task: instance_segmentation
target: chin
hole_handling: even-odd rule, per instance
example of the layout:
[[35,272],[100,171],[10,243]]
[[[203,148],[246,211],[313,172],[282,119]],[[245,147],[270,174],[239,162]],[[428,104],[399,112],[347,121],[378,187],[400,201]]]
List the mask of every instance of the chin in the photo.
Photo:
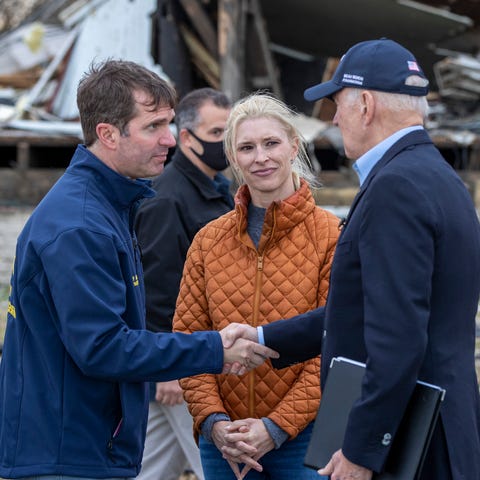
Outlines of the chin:
[[150,176],[157,176],[163,172],[164,168],[164,164],[162,164],[162,165],[158,167],[152,172]]

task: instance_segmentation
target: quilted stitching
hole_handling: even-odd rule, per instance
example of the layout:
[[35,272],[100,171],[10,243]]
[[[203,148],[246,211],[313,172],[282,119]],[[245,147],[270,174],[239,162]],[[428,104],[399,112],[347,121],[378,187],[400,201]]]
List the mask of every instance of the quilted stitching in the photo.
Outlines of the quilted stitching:
[[[338,218],[316,206],[308,186],[303,180],[301,186],[289,199],[271,205],[266,213],[264,227],[257,252],[246,231],[246,211],[250,200],[248,188],[242,186],[237,193],[235,210],[210,223],[197,234],[188,253],[174,319],[174,330],[186,332],[209,329],[219,330],[231,322],[248,323],[254,325],[266,324],[277,319],[290,317],[324,304],[327,296],[330,268],[338,233]],[[294,438],[315,417],[320,399],[320,358],[315,359],[278,371],[268,362],[242,377],[231,375],[200,375],[180,381],[193,418],[196,435],[204,418],[213,413],[227,413],[232,420],[250,417],[260,418],[267,416]],[[254,288],[260,289],[260,304],[257,312],[254,311]],[[259,256],[263,256],[263,270],[257,286],[257,264]],[[254,401],[254,411],[249,411],[249,399]],[[254,387],[250,391],[250,379]]]

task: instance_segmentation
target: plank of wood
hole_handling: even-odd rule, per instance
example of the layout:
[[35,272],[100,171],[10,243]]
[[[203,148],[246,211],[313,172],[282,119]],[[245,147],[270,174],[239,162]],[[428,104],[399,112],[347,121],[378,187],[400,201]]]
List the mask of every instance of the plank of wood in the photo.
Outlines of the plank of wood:
[[220,67],[218,62],[188,28],[183,23],[180,27],[180,31],[185,42],[192,56],[192,60],[209,84],[214,88],[219,88],[220,84]]
[[180,0],[181,5],[189,17],[194,27],[204,44],[206,48],[212,56],[216,58],[218,56],[217,37],[215,29],[210,19],[198,1],[199,0]]

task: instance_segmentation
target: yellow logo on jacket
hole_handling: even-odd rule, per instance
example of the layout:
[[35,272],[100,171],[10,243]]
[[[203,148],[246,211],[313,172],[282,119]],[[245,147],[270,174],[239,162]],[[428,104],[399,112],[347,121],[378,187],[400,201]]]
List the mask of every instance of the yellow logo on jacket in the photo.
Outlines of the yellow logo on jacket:
[[9,302],[8,303],[8,310],[7,310],[10,315],[14,318],[16,318],[16,310],[14,305]]
[[134,287],[135,287],[139,286],[139,282],[138,275],[134,275],[132,276],[132,280]]
[[[14,318],[16,318],[16,310],[14,305],[9,300],[8,302],[7,313],[11,315]],[[12,278],[14,274],[15,256],[14,258],[12,269],[11,278]],[[12,285],[10,282],[9,289],[9,297],[11,297],[12,291]]]

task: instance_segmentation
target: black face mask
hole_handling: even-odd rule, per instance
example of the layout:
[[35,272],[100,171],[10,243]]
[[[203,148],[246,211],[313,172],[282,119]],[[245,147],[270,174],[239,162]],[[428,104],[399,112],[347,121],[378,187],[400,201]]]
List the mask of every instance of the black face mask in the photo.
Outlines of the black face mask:
[[201,161],[211,168],[217,171],[224,170],[228,165],[228,161],[225,155],[223,145],[223,141],[217,142],[207,142],[201,139],[196,135],[189,129],[187,129],[190,134],[203,146],[203,154],[198,153],[197,151],[191,148],[194,153],[198,156]]

